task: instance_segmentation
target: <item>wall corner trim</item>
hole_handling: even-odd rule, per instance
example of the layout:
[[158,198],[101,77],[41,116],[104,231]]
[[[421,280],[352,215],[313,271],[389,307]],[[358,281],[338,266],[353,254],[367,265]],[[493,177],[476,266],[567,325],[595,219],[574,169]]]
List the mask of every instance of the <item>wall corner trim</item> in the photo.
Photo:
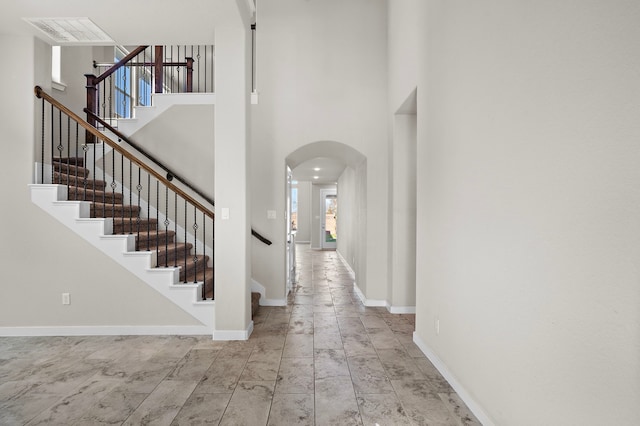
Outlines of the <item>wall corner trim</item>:
[[416,312],[416,307],[414,306],[398,306],[386,305],[387,309],[389,313],[394,314],[415,314]]
[[465,403],[472,412],[484,426],[495,426],[496,424],[488,415],[477,401],[473,399],[470,394],[456,378],[452,373],[447,366],[426,343],[422,340],[415,330],[413,336],[413,341],[436,368],[449,383],[459,396]]
[[240,340],[248,340],[250,335],[251,335],[254,327],[253,321],[250,321],[249,325],[246,330],[213,330],[213,340],[223,341]]
[[386,300],[368,299],[367,299],[357,285],[358,284],[354,282],[354,291],[361,301],[366,307],[385,307],[389,306],[389,304]]

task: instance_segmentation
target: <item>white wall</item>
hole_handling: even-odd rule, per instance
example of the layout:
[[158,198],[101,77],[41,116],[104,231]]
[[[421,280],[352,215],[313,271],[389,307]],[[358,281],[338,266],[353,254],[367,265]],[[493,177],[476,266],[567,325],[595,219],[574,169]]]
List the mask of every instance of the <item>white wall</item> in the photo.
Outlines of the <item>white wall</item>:
[[307,181],[299,181],[296,185],[298,197],[298,218],[296,238],[296,242],[303,243],[310,243],[311,239],[311,220],[312,216],[311,205],[311,182]]
[[214,105],[175,105],[167,110],[151,122],[136,132],[131,137],[132,141],[151,154],[166,166],[206,195],[213,198],[214,190]]
[[[367,215],[366,184],[367,172],[366,161],[363,161],[355,167],[346,167],[338,181],[338,208],[337,227],[339,232],[337,242],[337,250],[342,257],[356,274],[356,284],[361,291],[366,294],[367,276],[366,278],[367,228]],[[375,235],[371,241],[375,244]]]
[[[430,348],[484,412],[487,422],[503,425],[636,425],[640,414],[640,274],[637,266],[640,255],[640,148],[640,60],[640,2],[592,0],[471,2],[456,0],[433,0],[418,5],[420,32],[416,53],[420,55],[418,90],[417,340]],[[440,333],[436,335],[434,322],[440,320]]]
[[[286,0],[275,2],[263,2],[259,5],[257,39],[259,105],[253,106],[252,151],[252,224],[275,242],[269,247],[253,241],[253,277],[267,288],[267,298],[284,298],[285,280],[285,223],[284,218],[285,158],[299,147],[318,141],[336,141],[350,146],[366,156],[369,171],[366,186],[370,205],[386,205],[388,184],[386,100],[386,2],[382,0],[355,0],[347,2],[336,0],[305,2]],[[366,266],[371,298],[385,298],[388,248],[386,231],[380,234],[379,227],[371,224],[386,223],[386,210],[369,208],[367,235],[376,235],[379,243],[368,248]],[[276,221],[266,219],[266,210],[276,210],[278,214]]]
[[394,114],[393,127],[392,152],[390,156],[392,179],[390,187],[390,241],[391,245],[390,256],[388,300],[391,312],[396,313],[409,313],[415,311],[416,265],[416,147],[417,118],[416,114]]
[[[5,98],[10,101],[0,103],[0,117],[3,131],[0,135],[5,152],[0,158],[3,175],[10,176],[11,182],[3,186],[4,201],[0,207],[0,219],[5,226],[0,247],[0,263],[3,279],[0,301],[0,327],[17,326],[31,327],[48,326],[114,326],[193,325],[199,323],[145,284],[75,235],[40,209],[30,201],[28,184],[33,183],[33,170],[36,121],[40,116],[36,108],[41,104],[32,93],[35,83],[48,90],[50,85],[50,50],[47,45],[30,37],[0,36],[0,49],[20,67],[1,67],[0,74]],[[60,304],[63,291],[71,293],[71,304],[67,306]]]

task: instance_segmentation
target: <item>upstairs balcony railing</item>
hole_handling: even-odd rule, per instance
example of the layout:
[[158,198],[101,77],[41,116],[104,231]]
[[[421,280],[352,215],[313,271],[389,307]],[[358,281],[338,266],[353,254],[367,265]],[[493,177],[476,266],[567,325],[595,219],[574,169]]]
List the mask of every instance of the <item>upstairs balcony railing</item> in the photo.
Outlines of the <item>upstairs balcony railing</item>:
[[[87,108],[90,112],[117,127],[117,120],[123,118],[133,118],[135,106],[151,106],[153,93],[214,93],[214,46],[208,45],[182,46],[140,46],[126,54],[121,54],[116,63],[102,63],[94,62],[94,67],[99,75],[86,74],[87,84]],[[95,119],[88,115],[86,120],[93,125],[97,125]]]

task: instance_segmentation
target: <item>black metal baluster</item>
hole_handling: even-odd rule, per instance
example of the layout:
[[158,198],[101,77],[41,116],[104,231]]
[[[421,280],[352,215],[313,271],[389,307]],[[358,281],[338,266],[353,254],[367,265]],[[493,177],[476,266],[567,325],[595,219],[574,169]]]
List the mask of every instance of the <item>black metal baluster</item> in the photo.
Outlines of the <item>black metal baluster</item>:
[[93,173],[92,197],[92,201],[94,210],[94,218],[95,216],[95,201],[96,179],[96,147],[97,141],[93,135],[91,138],[93,142],[93,169],[92,167]]
[[148,223],[147,230],[147,250],[149,250],[150,244],[150,238],[149,221],[151,217],[150,214],[150,206],[151,202],[150,187],[151,187],[150,180],[150,175],[147,171],[148,180],[147,178],[147,219]]
[[[164,220],[165,228],[165,267],[169,266],[168,265],[168,259],[166,255],[168,252],[168,227],[170,223],[168,215],[168,186],[165,185],[165,222]],[[175,236],[174,234],[174,238],[175,240]]]
[[[88,170],[84,173],[83,184],[83,195],[82,199],[87,201],[87,197],[88,175]],[[86,169],[87,161],[87,155],[88,147],[86,139],[82,147],[83,153],[83,167],[85,167]]]
[[[105,101],[108,103],[109,107],[109,117],[108,121],[112,126],[113,124],[113,116],[114,118],[113,109],[113,86],[112,75],[110,75],[109,78],[109,96],[107,100]],[[105,83],[102,84],[105,85],[107,84]],[[106,86],[105,86],[105,90],[106,90]],[[105,110],[105,114],[106,116],[106,112]]]
[[[76,120],[76,125],[75,146],[75,164],[76,168],[75,173],[75,180],[76,194],[78,194],[79,187],[78,184],[78,177],[79,169],[78,171],[79,165],[77,159],[78,155],[79,141],[79,124]],[[83,169],[84,167],[84,162],[83,164]],[[82,200],[84,201],[84,197]]]
[[132,194],[133,190],[132,183],[132,162],[133,161],[129,160],[129,166],[130,164],[129,171],[129,207],[130,205],[129,214],[129,234],[133,234],[132,221]]
[[[71,166],[70,161],[71,163],[70,154],[70,139],[71,135],[70,126],[70,116],[67,115],[67,172],[70,176],[71,175],[69,167]],[[70,179],[71,178],[67,179],[67,187],[69,193],[69,185]],[[74,200],[78,197],[74,196]],[[76,174],[77,172],[77,167],[76,169]]]
[[194,277],[194,283],[197,283],[198,263],[199,260],[197,252],[197,231],[198,227],[197,220],[197,210],[195,206],[194,207],[194,222],[193,226],[194,234],[194,259],[193,257],[194,263],[195,272]]
[[[197,50],[197,54],[196,58],[197,60],[198,80],[198,91],[200,92],[201,85],[200,82],[200,57],[201,59],[200,52],[200,45],[198,45]],[[206,87],[206,78],[205,80],[205,89]],[[206,93],[206,88],[205,91]]]
[[[107,103],[109,103],[109,111],[111,114],[111,100],[107,95],[107,87],[105,83],[105,82],[102,83],[102,89],[103,94],[102,101],[102,117],[106,118],[107,116]],[[109,89],[111,93],[111,85],[109,85]],[[109,120],[111,118],[110,114],[109,116]],[[98,127],[97,123],[96,122],[96,127]]]
[[184,278],[184,282],[186,285],[187,281],[187,277],[186,273],[187,265],[187,256],[188,258],[187,248],[187,202],[185,198],[184,209],[184,240],[185,244],[184,253],[184,269],[185,273]]
[[[117,187],[115,171],[115,157],[116,151],[112,149],[112,180],[111,184],[112,192],[112,212],[113,220],[114,222],[116,217],[115,204],[115,188]],[[105,196],[106,194],[106,187],[105,189]],[[103,144],[104,146],[104,142],[103,140]]]
[[141,170],[139,166],[138,169],[138,182],[137,189],[138,193],[137,204],[137,208],[138,214],[136,219],[137,225],[137,236],[136,240],[137,242],[137,246],[136,248],[139,252],[140,242],[140,203],[142,186],[141,183]]
[[156,238],[155,238],[157,250],[156,248],[156,265],[158,265],[159,247],[159,210],[160,206],[159,193],[159,180],[156,179],[156,224],[157,222],[156,231]]
[[174,242],[174,266],[177,267],[178,260],[177,251],[177,224],[178,220],[177,205],[177,192],[174,192],[174,231],[175,235]]
[[[44,173],[45,151],[45,101],[43,96],[42,101],[41,107],[42,107],[41,113],[42,117],[41,122],[41,172],[40,183],[44,185]],[[54,183],[52,177],[52,183]]]
[[[176,92],[180,92],[181,85],[180,76],[180,67],[178,66],[176,66],[176,70],[177,76],[176,81],[177,79],[177,88]],[[180,62],[180,47],[178,44],[177,49],[177,62]]]
[[[62,117],[62,111],[58,108],[58,143],[57,148],[59,153],[58,162],[61,173],[63,169],[62,162],[62,157],[64,148],[63,143]],[[70,176],[68,173],[68,166],[67,169],[66,177],[67,194],[68,194],[69,188],[69,184]],[[52,165],[53,167],[53,160]]]
[[121,160],[121,181],[120,179],[121,184],[122,200],[121,216],[122,230],[122,234],[124,234],[125,211],[124,198],[124,185],[125,181],[124,176],[124,155],[120,154]]
[[[55,132],[54,119],[54,107],[52,103],[51,105],[51,142],[50,140],[51,148],[50,155],[51,175],[52,183],[54,183],[54,173],[53,160]],[[60,175],[60,180],[62,180],[62,175]]]
[[102,196],[103,214],[102,218],[106,217],[106,198],[105,200],[106,192],[106,162],[105,155],[106,157],[105,149],[105,145],[106,145],[104,141],[100,141],[102,142],[102,177],[103,177],[102,181],[105,182],[105,186],[102,189]]
[[[170,92],[174,92],[173,81],[174,83],[173,67],[170,67],[171,73],[170,72],[171,77],[170,84]],[[173,46],[170,46],[170,57],[169,62],[173,62]]]
[[208,264],[206,257],[206,216],[204,212],[204,210],[202,214],[203,220],[203,263],[204,261],[203,268],[203,281],[202,298],[203,300],[207,300],[206,295],[206,278],[207,262]]

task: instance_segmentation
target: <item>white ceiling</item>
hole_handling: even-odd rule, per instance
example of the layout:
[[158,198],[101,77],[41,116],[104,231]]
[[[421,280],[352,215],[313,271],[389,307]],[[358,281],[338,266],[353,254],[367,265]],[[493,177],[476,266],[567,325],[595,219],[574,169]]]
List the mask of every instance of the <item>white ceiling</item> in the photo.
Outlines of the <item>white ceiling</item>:
[[2,0],[0,19],[0,34],[23,35],[33,35],[52,43],[45,35],[28,23],[22,18],[61,18],[88,17],[119,45],[168,44],[214,44],[214,27],[234,21],[241,22],[240,12],[244,14],[244,18],[248,20],[250,0],[184,0],[177,2],[173,0],[112,0],[106,1],[70,0]]
[[[335,184],[347,165],[342,162],[332,158],[322,157],[318,157],[302,162],[292,170],[293,179],[299,181],[310,181],[317,184]],[[313,178],[317,176],[317,179]]]

